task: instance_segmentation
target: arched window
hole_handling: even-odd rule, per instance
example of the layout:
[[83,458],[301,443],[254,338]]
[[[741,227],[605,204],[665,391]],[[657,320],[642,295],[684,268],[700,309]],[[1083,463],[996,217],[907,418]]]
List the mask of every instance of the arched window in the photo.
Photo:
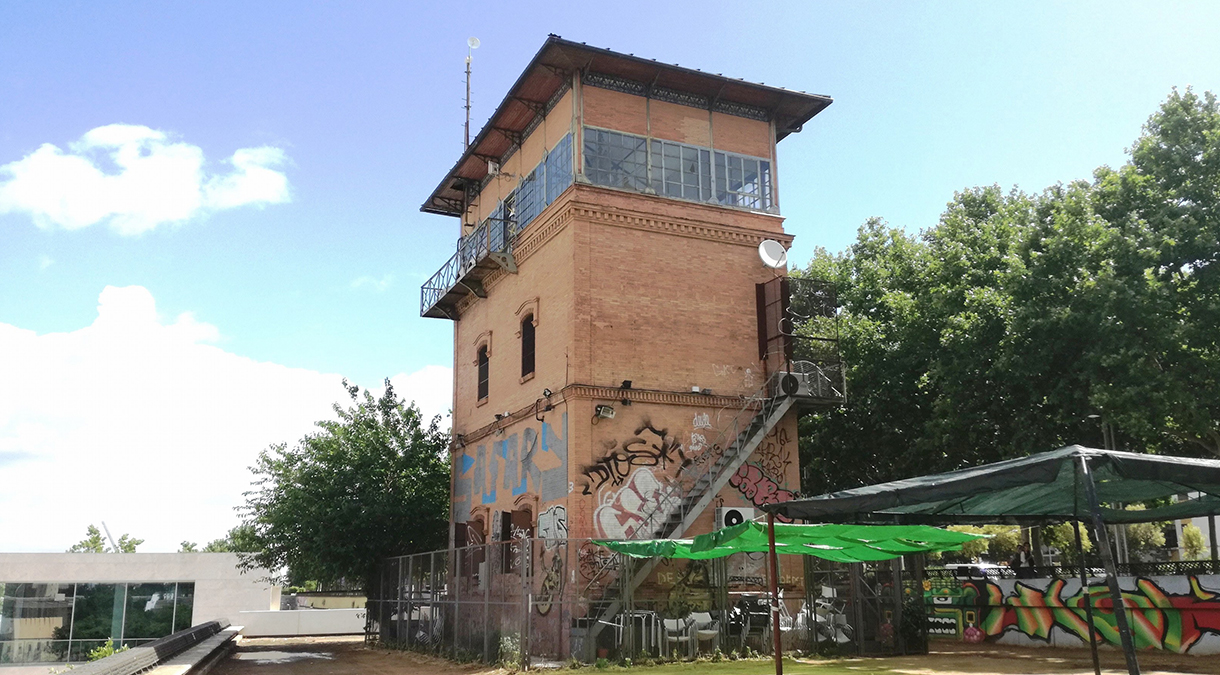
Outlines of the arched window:
[[521,347],[522,351],[521,364],[521,376],[523,377],[535,373],[535,333],[534,318],[533,314],[527,314],[523,319],[521,325]]
[[478,371],[478,399],[482,400],[487,398],[489,393],[489,369],[488,346],[483,344],[478,351],[477,369]]

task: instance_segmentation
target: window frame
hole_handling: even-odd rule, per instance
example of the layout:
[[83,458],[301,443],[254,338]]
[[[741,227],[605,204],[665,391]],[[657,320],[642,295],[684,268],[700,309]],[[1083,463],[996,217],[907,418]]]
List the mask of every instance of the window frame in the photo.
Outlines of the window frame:
[[[536,372],[536,330],[537,324],[534,313],[530,312],[523,317],[520,323],[521,349],[521,375],[522,381],[534,376]],[[528,361],[528,371],[526,367]]]
[[[768,157],[760,157],[600,127],[584,125],[583,167],[586,180],[592,185],[701,203],[731,207],[766,213],[778,213],[778,200],[774,192],[773,161]],[[598,174],[613,173],[613,168],[596,167],[590,164],[590,143],[600,143],[599,134],[611,134],[642,141],[645,157],[644,164],[645,178],[623,172],[624,181],[611,177],[603,181]],[[754,164],[754,181],[745,181],[747,163]],[[739,185],[733,189],[735,163],[739,169]],[[693,155],[695,171],[687,171],[688,155]],[[696,199],[690,196],[692,190],[699,195]],[[673,156],[667,156],[667,150],[674,150]],[[678,194],[671,191],[671,184],[676,187]],[[741,189],[748,186],[757,186],[752,190]],[[670,167],[671,159],[676,166]]]

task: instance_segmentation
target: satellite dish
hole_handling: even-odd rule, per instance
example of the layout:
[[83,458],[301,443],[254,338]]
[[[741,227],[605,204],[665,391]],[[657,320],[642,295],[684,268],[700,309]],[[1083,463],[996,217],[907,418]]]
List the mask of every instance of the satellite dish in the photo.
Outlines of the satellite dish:
[[777,269],[786,266],[787,262],[787,255],[786,250],[780,242],[768,239],[761,242],[758,249],[759,256],[764,264],[770,268]]
[[467,42],[469,49],[477,49],[481,44],[478,38],[474,37],[470,37]]

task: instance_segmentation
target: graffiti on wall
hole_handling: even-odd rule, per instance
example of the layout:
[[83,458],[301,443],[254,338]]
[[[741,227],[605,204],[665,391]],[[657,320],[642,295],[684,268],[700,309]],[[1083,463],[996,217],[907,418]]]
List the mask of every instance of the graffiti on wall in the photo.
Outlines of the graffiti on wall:
[[496,503],[501,489],[514,497],[529,492],[537,493],[543,503],[562,498],[568,494],[570,486],[568,480],[568,419],[564,412],[561,423],[561,429],[557,432],[554,425],[544,421],[538,429],[530,427],[487,445],[481,444],[474,448],[464,448],[456,458],[457,465],[452,507],[455,522],[466,522],[471,510],[480,505]]
[[[929,597],[940,634],[959,634],[968,643],[997,639],[1006,635],[1018,635],[1030,640],[1051,643],[1055,628],[1085,642],[1090,639],[1085,604],[1087,596],[1094,608],[1093,631],[1099,641],[1119,646],[1120,641],[1111,598],[1105,585],[1089,586],[1082,591],[1078,582],[1059,579],[1031,581],[962,581],[960,593]],[[1161,649],[1183,653],[1190,651],[1205,634],[1220,635],[1220,592],[1207,590],[1196,576],[1180,577],[1136,578],[1131,589],[1122,591],[1137,649]],[[946,619],[959,621],[958,631],[951,631]],[[1181,586],[1183,592],[1173,592],[1166,587]],[[1124,580],[1131,587],[1133,580]],[[1075,593],[1066,593],[1073,586]],[[1220,580],[1212,576],[1213,584]]]
[[536,597],[534,605],[539,615],[545,616],[551,611],[556,597],[562,593],[564,570],[564,560],[563,551],[558,550],[551,553],[552,558],[549,564],[545,566],[546,571],[542,580],[540,592]]
[[656,429],[646,418],[642,425],[636,429],[633,437],[621,443],[610,441],[603,457],[581,469],[584,479],[583,494],[590,495],[607,484],[615,486],[621,485],[638,468],[659,468],[660,472],[666,472],[671,465],[681,468],[688,464],[682,445],[669,435],[667,429]]
[[[738,489],[745,498],[756,507],[784,502],[795,498],[796,494],[791,491],[780,488],[779,483],[767,475],[758,463],[748,463],[742,465],[738,470],[729,480],[729,484]],[[777,514],[776,519],[782,522],[791,522],[790,518]]]
[[590,541],[584,541],[577,551],[579,571],[582,579],[588,583],[588,587],[609,583],[613,581],[621,562],[621,555]]
[[660,478],[650,468],[639,468],[632,473],[627,483],[617,490],[604,490],[602,498],[594,513],[594,525],[600,537],[614,539],[652,538],[652,534],[664,521],[672,510],[677,507],[681,499],[680,489],[662,474]]
[[721,378],[729,378],[740,381],[740,386],[745,389],[753,389],[759,387],[761,383],[756,367],[747,367],[735,365],[723,365],[713,364],[712,367],[714,376]]
[[[563,505],[555,505],[541,512],[538,519],[538,537],[546,540],[557,539],[566,539],[568,535],[567,511]],[[549,547],[551,542],[546,542]]]
[[788,468],[791,463],[792,448],[790,447],[788,431],[783,425],[779,425],[766,436],[754,455],[760,467],[766,476],[779,483],[785,482]]

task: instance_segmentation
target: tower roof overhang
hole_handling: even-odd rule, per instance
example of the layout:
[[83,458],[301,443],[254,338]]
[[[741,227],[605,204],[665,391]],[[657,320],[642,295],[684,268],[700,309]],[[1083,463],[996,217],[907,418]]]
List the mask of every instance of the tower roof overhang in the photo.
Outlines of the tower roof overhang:
[[488,174],[488,161],[498,161],[519,144],[536,117],[542,115],[557,93],[570,83],[573,73],[595,74],[614,81],[637,84],[644,94],[659,89],[693,95],[717,107],[765,116],[775,123],[777,141],[800,130],[805,123],[832,103],[833,98],[749,82],[574,42],[550,35],[470,145],[421,207],[422,212],[458,216],[463,213],[466,187],[480,185]]

